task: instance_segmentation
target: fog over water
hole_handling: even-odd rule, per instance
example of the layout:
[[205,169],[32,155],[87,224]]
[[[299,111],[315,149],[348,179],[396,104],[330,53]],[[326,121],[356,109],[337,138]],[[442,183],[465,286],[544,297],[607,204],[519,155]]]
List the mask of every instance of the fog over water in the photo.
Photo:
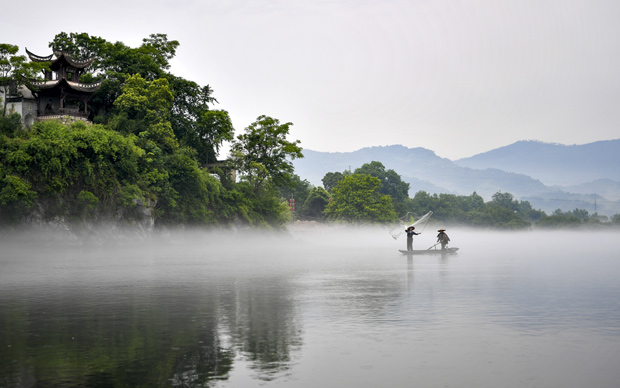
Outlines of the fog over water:
[[[500,232],[447,228],[457,254],[406,256],[397,251],[406,247],[404,235],[394,241],[387,228],[305,227],[278,233],[261,233],[246,231],[165,233],[157,236],[85,243],[32,236],[0,239],[0,387],[150,386],[207,387],[285,386],[290,387],[411,387],[616,387],[620,377],[620,260],[616,251],[619,231],[580,231]],[[435,244],[436,228],[429,227],[414,239],[414,249],[426,249]]]

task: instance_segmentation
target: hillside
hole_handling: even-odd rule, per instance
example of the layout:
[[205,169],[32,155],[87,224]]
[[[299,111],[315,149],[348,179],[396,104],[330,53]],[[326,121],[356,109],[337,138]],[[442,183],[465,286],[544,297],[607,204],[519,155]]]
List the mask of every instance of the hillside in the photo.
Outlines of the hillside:
[[[540,181],[522,173],[504,171],[498,168],[488,168],[484,166],[480,169],[470,168],[438,156],[432,151],[422,148],[409,148],[399,145],[391,146],[369,147],[353,152],[333,153],[304,150],[305,157],[294,161],[296,174],[317,186],[322,186],[321,180],[327,172],[341,172],[345,170],[354,170],[364,164],[373,161],[380,161],[388,169],[394,169],[410,186],[410,196],[421,190],[431,193],[449,193],[461,195],[469,195],[475,191],[486,200],[499,191],[512,193],[518,200],[529,200],[534,207],[549,212],[559,209],[567,211],[579,208],[610,215],[620,212],[618,182],[609,179],[570,187],[571,191],[567,188],[547,186]],[[555,171],[559,175],[570,175],[558,166]],[[544,148],[544,143],[532,142],[531,146]],[[509,147],[510,152],[517,153],[519,147]],[[549,158],[549,164],[561,166],[560,162],[553,162]],[[584,176],[588,175],[584,164],[582,168]],[[597,159],[594,155],[588,159]],[[585,151],[581,149],[582,156]]]
[[294,161],[296,174],[316,185],[322,185],[321,180],[326,173],[347,170],[354,170],[364,164],[373,161],[380,161],[388,169],[392,169],[400,175],[403,180],[410,183],[410,195],[414,195],[418,191],[422,190],[434,193],[450,193],[468,195],[475,191],[483,197],[488,198],[499,190],[512,193],[516,196],[534,193],[544,193],[552,191],[540,182],[522,174],[508,173],[497,169],[479,170],[459,166],[448,159],[439,157],[432,151],[421,148],[409,148],[398,145],[373,147],[364,148],[354,152],[338,153],[319,152],[310,150],[304,150],[305,157]]
[[602,179],[620,181],[620,139],[605,141],[600,141],[582,145],[566,145],[545,143],[536,141],[521,141],[467,158],[456,160],[456,165],[477,169],[496,168],[505,171],[523,174],[539,180],[548,185],[574,186]]

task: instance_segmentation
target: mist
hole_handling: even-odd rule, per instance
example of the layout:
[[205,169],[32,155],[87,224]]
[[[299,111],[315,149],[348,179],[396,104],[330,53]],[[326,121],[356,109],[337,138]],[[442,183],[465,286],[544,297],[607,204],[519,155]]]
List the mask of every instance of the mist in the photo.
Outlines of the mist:
[[[160,386],[357,386],[361,387],[419,385],[432,388],[450,385],[521,387],[531,380],[542,386],[582,387],[586,385],[612,387],[620,378],[615,362],[620,354],[619,263],[613,249],[618,232],[584,231],[537,231],[503,232],[467,229],[444,225],[457,254],[403,255],[398,251],[407,247],[404,234],[394,240],[386,226],[345,227],[296,224],[284,231],[261,232],[253,230],[169,230],[136,237],[80,240],[56,234],[2,235],[0,255],[0,333],[0,385],[8,387],[51,384],[57,386],[96,386],[118,384]],[[437,225],[427,225],[414,240],[414,249],[435,249]]]

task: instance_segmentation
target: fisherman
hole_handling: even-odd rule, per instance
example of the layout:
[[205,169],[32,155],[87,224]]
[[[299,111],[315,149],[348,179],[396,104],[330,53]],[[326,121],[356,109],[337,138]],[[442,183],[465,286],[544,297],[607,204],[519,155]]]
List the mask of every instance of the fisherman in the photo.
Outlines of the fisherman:
[[446,233],[445,234],[445,229],[440,229],[438,230],[439,234],[437,236],[437,242],[440,243],[441,243],[441,249],[444,250],[446,249],[446,245],[449,243],[450,239]]
[[413,226],[409,226],[405,231],[407,234],[407,250],[412,252],[413,236],[416,235],[422,234],[414,231],[415,227]]

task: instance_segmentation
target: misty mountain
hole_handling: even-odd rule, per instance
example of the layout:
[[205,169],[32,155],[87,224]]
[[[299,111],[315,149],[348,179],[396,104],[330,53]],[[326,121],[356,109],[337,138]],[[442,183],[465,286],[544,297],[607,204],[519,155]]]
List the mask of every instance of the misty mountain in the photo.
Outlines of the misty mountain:
[[596,194],[606,198],[620,200],[620,182],[607,179],[601,179],[579,185],[567,186],[561,187],[562,190],[572,193],[588,195]]
[[436,194],[447,193],[462,195],[470,195],[475,191],[486,200],[490,200],[492,195],[499,191],[512,193],[516,199],[530,201],[533,207],[548,212],[552,212],[557,209],[568,211],[578,208],[610,215],[620,212],[619,183],[612,180],[603,180],[569,187],[575,192],[567,192],[568,188],[547,186],[539,180],[521,173],[504,171],[498,168],[489,168],[477,169],[460,165],[448,159],[439,157],[432,151],[422,148],[409,148],[400,145],[369,147],[352,152],[323,152],[304,150],[304,158],[293,160],[296,174],[317,186],[322,186],[322,179],[327,172],[353,171],[364,164],[379,160],[388,169],[393,169],[406,182],[410,183],[410,196],[421,190]]
[[462,195],[469,195],[475,191],[488,200],[494,193],[500,191],[509,192],[517,196],[535,193],[539,194],[553,191],[539,181],[525,175],[507,172],[496,169],[479,170],[459,166],[448,159],[439,157],[432,151],[422,148],[409,148],[399,145],[392,146],[368,147],[354,152],[334,153],[303,150],[305,157],[294,161],[296,174],[316,185],[322,185],[321,180],[327,172],[341,172],[345,170],[353,171],[364,164],[373,161],[379,161],[388,169],[392,169],[398,173],[404,181],[410,183],[410,196],[421,190],[433,193],[450,193]]
[[566,145],[546,143],[535,141],[521,141],[467,158],[460,159],[455,161],[456,165],[477,169],[496,168],[504,171],[527,175],[539,180],[548,185],[574,186],[602,179],[620,181],[620,139],[605,141],[600,141],[582,145]]

